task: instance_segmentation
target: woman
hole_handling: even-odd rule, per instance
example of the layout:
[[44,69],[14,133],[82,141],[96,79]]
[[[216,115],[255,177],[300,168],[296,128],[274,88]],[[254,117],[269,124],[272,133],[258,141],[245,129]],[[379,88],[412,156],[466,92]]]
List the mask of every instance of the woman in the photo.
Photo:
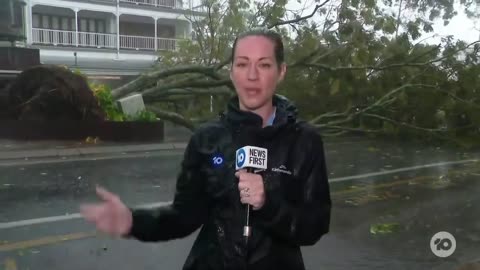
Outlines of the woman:
[[[282,41],[279,35],[269,30],[258,30],[244,33],[235,40],[232,52],[232,64],[230,76],[237,93],[219,118],[204,125],[197,130],[188,143],[177,182],[174,200],[171,205],[153,210],[130,209],[115,195],[98,187],[97,192],[104,202],[100,204],[83,206],[82,213],[87,220],[94,222],[99,230],[109,234],[144,241],[163,241],[185,237],[203,226],[184,265],[185,270],[212,269],[274,269],[297,270],[304,269],[300,246],[315,244],[329,230],[331,203],[322,139],[311,126],[297,119],[296,109],[287,99],[275,94],[277,84],[283,80],[286,70]],[[268,148],[268,169],[257,174],[235,170],[235,150],[246,145]],[[253,230],[247,245],[243,240],[243,230],[246,204],[251,205],[250,224]]]

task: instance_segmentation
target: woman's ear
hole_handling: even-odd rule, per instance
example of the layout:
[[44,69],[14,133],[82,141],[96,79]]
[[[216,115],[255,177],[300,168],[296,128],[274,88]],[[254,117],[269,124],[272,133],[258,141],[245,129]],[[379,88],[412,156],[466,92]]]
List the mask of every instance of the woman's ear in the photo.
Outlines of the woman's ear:
[[282,63],[280,67],[280,72],[278,82],[279,82],[283,81],[286,73],[287,68],[287,64],[286,63]]

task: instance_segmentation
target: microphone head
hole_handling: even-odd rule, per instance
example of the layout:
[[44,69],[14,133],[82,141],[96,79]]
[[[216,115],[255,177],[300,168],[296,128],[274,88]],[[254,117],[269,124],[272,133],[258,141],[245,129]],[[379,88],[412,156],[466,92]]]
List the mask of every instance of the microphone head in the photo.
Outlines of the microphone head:
[[267,159],[268,151],[266,148],[262,148],[253,146],[244,146],[236,151],[236,170],[247,168],[251,168],[255,169],[266,170],[267,168]]

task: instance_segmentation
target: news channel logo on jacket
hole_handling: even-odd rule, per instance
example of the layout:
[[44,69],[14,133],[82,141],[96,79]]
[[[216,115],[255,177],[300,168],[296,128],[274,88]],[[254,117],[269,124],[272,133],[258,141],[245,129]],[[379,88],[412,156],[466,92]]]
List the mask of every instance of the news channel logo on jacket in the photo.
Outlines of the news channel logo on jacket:
[[456,248],[456,240],[454,236],[450,233],[445,231],[442,231],[437,233],[431,238],[430,242],[430,246],[433,253],[438,257],[442,258],[446,258],[450,256],[455,252]]

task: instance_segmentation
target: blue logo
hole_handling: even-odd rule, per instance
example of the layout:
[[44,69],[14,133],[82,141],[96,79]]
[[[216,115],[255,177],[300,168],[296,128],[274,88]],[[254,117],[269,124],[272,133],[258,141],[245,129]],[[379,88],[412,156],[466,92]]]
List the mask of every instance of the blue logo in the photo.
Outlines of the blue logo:
[[236,161],[237,168],[239,168],[243,166],[245,162],[245,160],[246,154],[244,149],[240,149],[237,154]]
[[221,154],[217,154],[213,156],[212,161],[212,165],[215,169],[216,168],[222,167],[221,166],[224,162],[224,158]]

